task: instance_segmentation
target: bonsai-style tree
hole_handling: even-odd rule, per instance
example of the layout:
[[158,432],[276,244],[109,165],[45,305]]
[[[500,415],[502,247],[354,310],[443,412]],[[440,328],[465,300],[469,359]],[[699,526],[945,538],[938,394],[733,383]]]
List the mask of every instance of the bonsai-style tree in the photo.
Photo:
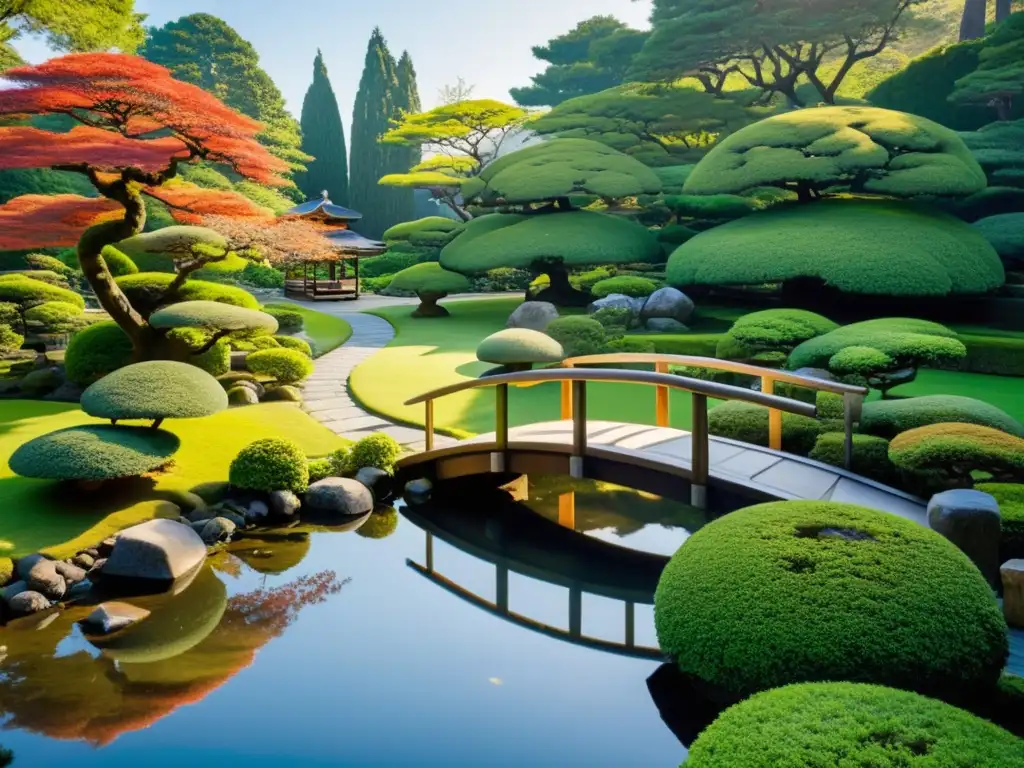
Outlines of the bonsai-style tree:
[[444,203],[466,222],[472,217],[460,203],[459,192],[463,180],[479,174],[487,164],[497,156],[507,138],[523,126],[529,115],[524,109],[492,100],[466,100],[440,106],[426,112],[404,115],[379,141],[397,146],[420,148],[422,152],[433,156],[417,164],[406,173],[386,175],[379,180],[381,185],[429,190],[434,198]]
[[[99,215],[109,219],[98,224],[83,220],[76,251],[83,274],[103,308],[129,337],[137,360],[162,357],[162,338],[135,309],[104,266],[101,255],[103,248],[142,232],[146,218],[144,195],[160,201],[190,224],[188,217],[208,213],[267,218],[267,213],[239,195],[225,190],[204,189],[175,180],[180,165],[204,161],[226,165],[244,178],[271,185],[287,184],[280,175],[289,168],[256,140],[262,125],[228,108],[201,88],[175,80],[165,68],[137,58],[118,54],[74,54],[36,65],[8,70],[3,77],[13,86],[0,91],[0,115],[64,115],[78,124],[69,132],[59,134],[32,126],[0,127],[0,168],[49,168],[77,173],[87,178],[106,205]],[[6,234],[0,247],[19,248],[66,244],[67,219],[98,212],[98,202],[81,197],[77,204],[66,198],[53,200],[55,211],[32,210],[28,214],[38,222],[55,221],[62,226],[26,231],[24,239],[12,241]],[[65,237],[57,238],[52,231],[63,229]]]
[[963,423],[939,423],[913,429],[902,433],[891,441],[889,451],[890,460],[899,468],[909,472],[925,474],[930,479],[941,478],[942,485],[954,487],[971,487],[978,472],[989,475],[992,480],[1000,482],[1020,482],[1024,477],[1024,439],[986,426]]
[[981,104],[994,108],[998,120],[1009,120],[1014,100],[1024,92],[1024,13],[1015,13],[1001,23],[987,39],[979,53],[979,63],[974,71],[957,81],[949,100],[958,104]]
[[441,265],[435,262],[426,262],[409,267],[396,274],[389,285],[389,290],[415,293],[421,302],[411,315],[415,317],[441,317],[448,316],[450,312],[436,303],[449,294],[468,291],[471,286],[469,280],[462,274],[444,269]]
[[835,330],[840,326],[824,316],[804,310],[794,309],[770,309],[748,314],[737,320],[717,345],[716,356],[723,359],[753,362],[774,362],[780,357],[782,363],[796,346],[808,340]]
[[553,363],[559,362],[565,358],[565,353],[560,343],[545,333],[527,328],[507,328],[490,335],[478,345],[476,353],[478,360],[498,364],[509,372],[530,370],[534,364]]

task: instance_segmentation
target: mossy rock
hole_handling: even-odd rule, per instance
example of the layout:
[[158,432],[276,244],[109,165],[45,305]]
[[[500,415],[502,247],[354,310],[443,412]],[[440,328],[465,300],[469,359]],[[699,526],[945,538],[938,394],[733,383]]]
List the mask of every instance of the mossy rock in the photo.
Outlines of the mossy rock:
[[951,422],[975,424],[1000,430],[1019,437],[1024,436],[1024,425],[994,405],[974,398],[951,395],[931,395],[904,399],[880,400],[864,404],[860,421],[860,429],[864,432],[890,438],[909,430],[936,423]]
[[228,398],[222,386],[210,375],[196,366],[172,361],[150,361],[126,366],[106,376],[87,388],[80,399],[84,411],[93,417],[118,420],[137,419],[192,418],[208,416],[225,409],[228,405]]
[[672,558],[662,574],[655,595],[655,620],[659,643],[683,672],[695,675],[733,698],[795,682],[834,680],[877,683],[950,698],[986,690],[995,684],[1008,655],[1007,625],[989,587],[970,559],[939,534],[903,518],[853,505],[814,501],[765,503],[728,514],[693,534]]
[[947,704],[912,693],[879,686],[839,682],[792,685],[761,693],[724,711],[692,744],[685,768],[752,768],[858,766],[877,768],[961,768],[965,766],[989,766],[996,768],[1024,765],[1024,741],[982,718]]
[[560,343],[545,333],[525,328],[509,328],[497,332],[485,338],[478,346],[476,352],[478,360],[497,364],[518,366],[539,363],[552,363],[561,361],[566,356]]
[[267,390],[263,400],[266,401],[278,401],[298,403],[302,403],[304,399],[301,390],[295,386],[287,385],[280,385]]
[[18,447],[9,460],[10,469],[19,476],[52,480],[73,480],[98,481],[142,475],[165,465],[179,448],[180,442],[177,436],[169,432],[150,428],[97,425],[88,425],[63,429],[40,436]]
[[259,380],[256,375],[247,371],[230,371],[216,377],[217,381],[221,383],[225,388],[229,388],[235,384],[240,382],[247,381],[255,382]]
[[240,385],[236,385],[227,390],[226,395],[228,401],[231,406],[241,406],[254,405],[259,403],[259,397],[255,390],[249,387]]

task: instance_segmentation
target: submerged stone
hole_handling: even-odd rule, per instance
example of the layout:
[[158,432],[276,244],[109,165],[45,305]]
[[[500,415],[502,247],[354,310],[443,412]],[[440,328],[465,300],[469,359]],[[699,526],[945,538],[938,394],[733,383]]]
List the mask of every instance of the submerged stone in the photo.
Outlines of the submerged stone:
[[146,618],[150,615],[150,611],[124,602],[111,601],[103,603],[99,606],[85,619],[81,623],[86,631],[96,634],[110,634],[133,624]]

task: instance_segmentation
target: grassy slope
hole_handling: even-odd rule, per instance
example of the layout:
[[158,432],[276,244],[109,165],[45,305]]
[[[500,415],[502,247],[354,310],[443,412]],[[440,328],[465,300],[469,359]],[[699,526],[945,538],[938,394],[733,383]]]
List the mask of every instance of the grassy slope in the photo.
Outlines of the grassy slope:
[[301,304],[295,304],[288,302],[279,302],[268,305],[282,309],[286,309],[300,313],[304,319],[304,332],[309,338],[314,348],[314,355],[319,356],[325,354],[339,347],[349,339],[352,333],[352,329],[348,322],[339,317],[323,313]]
[[77,547],[90,545],[119,529],[155,515],[162,492],[191,489],[201,484],[226,481],[229,464],[240,449],[255,439],[277,436],[294,440],[311,456],[325,455],[344,442],[290,403],[271,403],[232,409],[204,419],[168,420],[163,427],[177,434],[183,442],[172,469],[154,479],[133,481],[118,489],[104,489],[93,495],[81,495],[50,482],[15,477],[7,467],[7,460],[18,445],[37,436],[63,427],[96,422],[74,406],[64,404],[14,400],[0,402],[0,556],[22,554],[57,545],[53,551],[60,555]]

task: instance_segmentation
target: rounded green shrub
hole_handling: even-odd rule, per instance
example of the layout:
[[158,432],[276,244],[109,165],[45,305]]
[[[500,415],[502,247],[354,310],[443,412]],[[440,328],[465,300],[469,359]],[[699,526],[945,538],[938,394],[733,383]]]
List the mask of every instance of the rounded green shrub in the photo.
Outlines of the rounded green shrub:
[[988,721],[945,703],[913,693],[879,686],[854,683],[832,682],[791,685],[760,693],[726,710],[693,742],[685,768],[757,768],[849,766],[879,768],[958,768],[969,766],[1000,768],[1024,764],[1024,741]]
[[309,473],[306,457],[298,445],[289,440],[277,438],[267,438],[255,441],[240,451],[230,465],[229,481],[232,486],[242,489],[269,492],[284,490],[302,494],[309,486]]
[[109,273],[115,278],[127,275],[139,273],[139,269],[132,259],[112,245],[108,245],[103,248],[101,255]]
[[297,350],[306,356],[312,359],[313,355],[311,346],[305,340],[290,336],[279,335],[273,337],[280,347]]
[[[193,247],[221,250],[226,249],[228,244],[226,238],[214,230],[204,227],[184,225],[174,225],[139,234],[117,243],[115,248],[128,257],[144,272],[157,272],[174,273],[176,259],[187,258]],[[238,256],[230,255],[224,261],[212,264],[208,268],[230,271],[238,271],[244,267],[245,261]]]
[[830,332],[838,328],[837,324],[817,313],[798,309],[770,309],[750,313],[738,319],[719,343],[716,355],[719,359],[742,360],[751,359],[761,352],[790,351],[804,341]]
[[351,450],[351,446],[345,446],[335,450],[327,458],[331,467],[331,475],[336,476],[342,476],[353,473],[359,468],[352,469],[350,464]]
[[1024,262],[1024,213],[1009,213],[986,217],[972,224],[995,249],[999,255],[1007,264]]
[[196,366],[174,361],[149,361],[126,366],[107,375],[87,388],[81,398],[82,409],[93,417],[116,420],[137,419],[192,418],[211,415],[227,408],[227,395],[217,380]]
[[606,336],[604,328],[600,323],[590,317],[578,316],[568,316],[557,318],[549,323],[543,332],[560,344],[567,358],[601,353],[606,341]]
[[131,341],[119,326],[110,320],[89,325],[71,338],[65,353],[65,368],[68,379],[81,386],[87,386],[102,377],[130,363],[133,353]]
[[621,294],[632,297],[641,298],[649,296],[658,289],[657,283],[646,278],[630,276],[617,276],[602,280],[593,285],[591,292],[594,297],[601,298],[614,294]]
[[184,301],[168,305],[152,313],[148,321],[153,327],[163,329],[190,327],[234,331],[260,331],[273,334],[278,330],[278,323],[275,318],[261,311],[215,301],[197,300]]
[[[708,417],[710,434],[752,444],[767,447],[769,443],[769,416],[768,409],[758,405],[736,401],[728,401],[716,406],[710,410]],[[828,422],[796,414],[782,413],[782,445],[784,451],[800,455],[807,455],[814,446],[818,436],[832,427]]]
[[395,289],[420,294],[427,294],[431,293],[446,294],[469,290],[470,286],[468,279],[463,275],[443,269],[440,264],[433,262],[427,262],[412,266],[396,274],[390,286]]
[[38,253],[35,253],[26,255],[25,260],[32,268],[39,270],[44,270],[56,273],[62,276],[66,279],[71,277],[75,274],[76,270],[58,258],[44,254]]
[[476,351],[477,359],[486,362],[509,366],[523,366],[528,367],[536,363],[551,363],[561,361],[565,355],[561,345],[550,336],[541,332],[524,328],[509,328],[497,332],[485,338],[478,346]]
[[608,354],[617,353],[638,353],[643,354],[656,352],[656,346],[654,342],[641,338],[632,337],[619,337],[607,339],[601,351]]
[[333,476],[333,468],[330,458],[309,459],[307,466],[309,477],[309,483],[311,484],[327,478]]
[[363,468],[372,467],[388,472],[393,472],[397,461],[402,452],[401,446],[394,438],[382,433],[375,433],[362,438],[353,445],[347,457],[347,468],[354,473]]
[[24,337],[16,332],[8,325],[0,325],[0,352],[8,352],[16,350],[20,348],[24,342]]
[[895,366],[895,361],[886,353],[872,347],[862,346],[853,346],[843,348],[829,359],[828,369],[834,373],[841,375],[853,375],[868,376],[876,371],[890,369]]
[[693,534],[671,559],[662,574],[655,595],[655,622],[660,646],[681,669],[736,697],[795,682],[838,680],[878,683],[947,697],[993,687],[1008,656],[1007,625],[986,581],[970,560],[944,537],[914,522],[890,514],[848,504],[814,501],[764,503],[728,514]]
[[1001,552],[1003,559],[1024,558],[1024,483],[981,483],[974,486],[978,490],[991,494],[998,502],[1001,519]]
[[[58,287],[63,289],[70,290],[70,286],[67,278],[63,273],[59,273],[48,270],[40,270],[27,270],[15,274],[29,279],[42,282],[52,286]],[[13,275],[5,275],[5,277],[9,277]]]
[[394,533],[397,528],[399,521],[398,511],[392,509],[388,509],[382,512],[376,512],[370,516],[361,526],[356,529],[356,534],[364,538],[375,539],[382,539],[387,537]]
[[894,465],[905,471],[941,475],[948,486],[970,486],[975,473],[986,473],[996,480],[1024,480],[1024,439],[990,427],[964,423],[938,423],[909,430],[898,435],[890,443],[889,456]]
[[606,265],[575,274],[570,276],[570,281],[573,286],[580,290],[590,292],[596,284],[605,280],[615,277],[617,270],[614,265]]
[[1024,425],[997,407],[975,398],[951,395],[930,395],[903,399],[873,401],[864,404],[859,424],[862,432],[892,438],[903,432],[932,424],[953,422],[975,424],[994,428],[1024,438]]
[[461,223],[449,218],[437,216],[430,216],[412,221],[402,222],[391,227],[383,233],[382,240],[386,242],[407,240],[414,234],[425,232],[448,233],[461,229]]
[[271,336],[256,336],[248,341],[254,351],[257,351],[271,349],[278,349],[282,347],[275,337]]
[[32,279],[21,274],[0,275],[0,302],[6,302],[26,307],[47,302],[62,302],[69,303],[84,309],[85,302],[82,296],[70,290]]
[[427,258],[421,258],[424,254],[418,251],[411,251],[390,249],[379,256],[360,260],[360,277],[361,281],[368,278],[377,278],[387,275],[392,275],[421,262],[431,260]]
[[776,209],[750,215],[703,232],[675,250],[666,267],[666,281],[673,286],[714,285],[758,285],[784,282],[800,278],[816,278],[845,293],[892,296],[938,296],[985,293],[1001,286],[1006,278],[1000,257],[979,231],[953,216],[908,204],[884,200],[839,199]]
[[302,331],[304,326],[304,319],[302,314],[296,311],[277,305],[267,305],[261,308],[263,312],[273,317],[277,320],[279,330],[283,333],[296,333]]
[[[895,468],[888,457],[889,441],[884,438],[861,434],[853,434],[853,444],[851,472],[885,483],[893,482],[895,475]],[[829,432],[819,435],[809,455],[811,459],[839,467],[845,467],[845,434],[841,432]]]
[[[231,347],[226,339],[220,339],[209,349],[205,352],[192,355],[188,360],[189,364],[195,366],[210,375],[215,377],[230,371],[231,357]],[[178,329],[182,330],[194,330],[192,329]]]
[[259,303],[253,295],[241,288],[224,284],[194,279],[187,280],[180,289],[169,295],[168,290],[175,275],[157,272],[142,272],[116,278],[116,282],[137,310],[147,316],[162,307],[171,304],[194,301],[205,301],[221,303],[252,310],[259,310]]
[[635,321],[635,317],[632,311],[623,307],[604,307],[590,314],[590,318],[600,323],[607,332],[615,334],[621,334],[626,332]]
[[271,376],[278,382],[282,384],[290,384],[301,381],[313,373],[314,367],[313,363],[309,357],[294,349],[277,348],[263,350],[250,353],[246,358],[246,366],[249,371],[256,374]]
[[86,323],[83,309],[75,304],[53,301],[37,305],[26,310],[24,316],[25,322],[47,333],[67,333],[81,328]]
[[149,428],[100,425],[90,425],[67,428],[43,435],[19,446],[9,460],[10,469],[19,476],[52,480],[75,480],[96,481],[136,476],[149,472],[167,464],[180,445],[178,437],[166,431]]

